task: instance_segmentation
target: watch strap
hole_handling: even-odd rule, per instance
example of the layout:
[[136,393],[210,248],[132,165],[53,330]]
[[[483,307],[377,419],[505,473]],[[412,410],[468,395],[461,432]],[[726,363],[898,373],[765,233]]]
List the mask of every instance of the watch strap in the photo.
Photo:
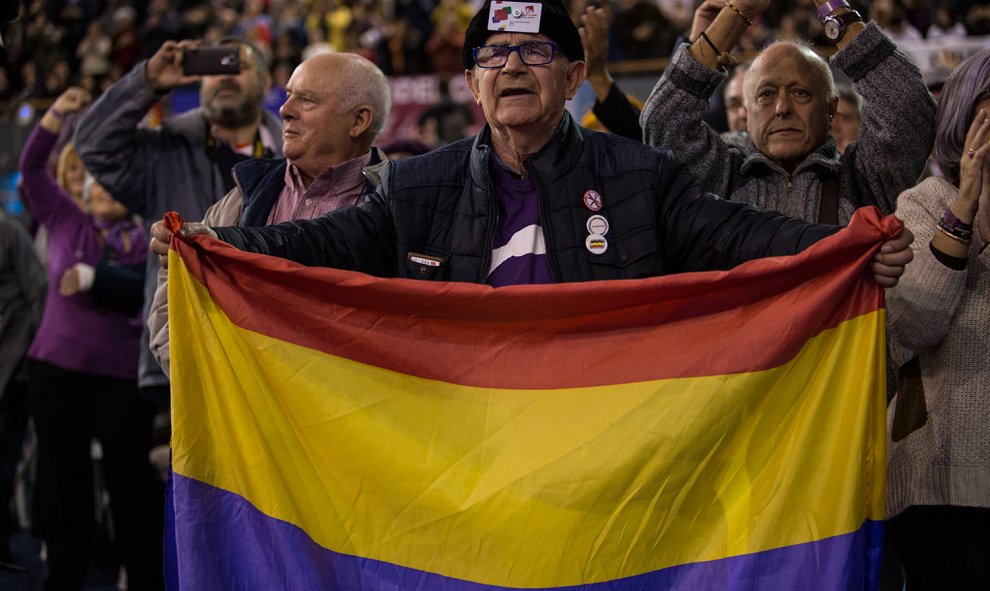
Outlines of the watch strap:
[[826,17],[839,8],[844,7],[851,7],[846,0],[828,0],[816,10],[819,21],[824,21]]
[[836,41],[843,36],[847,27],[853,23],[858,22],[863,22],[863,19],[859,12],[855,10],[850,10],[850,11],[834,16],[827,17],[825,24],[827,25],[830,22],[835,22],[839,28],[837,35],[833,36],[828,34],[828,28],[826,25],[826,34],[832,41]]

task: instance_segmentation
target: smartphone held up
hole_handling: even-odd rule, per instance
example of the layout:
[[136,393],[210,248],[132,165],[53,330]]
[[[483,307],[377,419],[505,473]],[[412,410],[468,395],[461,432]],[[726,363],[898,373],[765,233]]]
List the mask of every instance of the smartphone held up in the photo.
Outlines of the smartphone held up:
[[185,49],[183,53],[182,65],[183,69],[183,75],[234,75],[240,73],[241,66],[240,61],[240,45],[234,44],[230,45],[207,46]]

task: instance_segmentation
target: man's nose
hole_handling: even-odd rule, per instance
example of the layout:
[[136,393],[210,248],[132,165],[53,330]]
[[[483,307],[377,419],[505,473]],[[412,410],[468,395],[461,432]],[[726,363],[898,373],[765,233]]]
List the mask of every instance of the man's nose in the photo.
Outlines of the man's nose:
[[528,66],[523,62],[519,51],[512,51],[509,55],[506,63],[503,67],[503,71],[515,72],[524,71]]
[[780,93],[775,104],[775,115],[781,116],[789,114],[791,111],[790,97],[785,93]]
[[292,119],[295,117],[293,108],[292,107],[293,100],[290,96],[283,104],[279,109],[279,113],[282,119]]

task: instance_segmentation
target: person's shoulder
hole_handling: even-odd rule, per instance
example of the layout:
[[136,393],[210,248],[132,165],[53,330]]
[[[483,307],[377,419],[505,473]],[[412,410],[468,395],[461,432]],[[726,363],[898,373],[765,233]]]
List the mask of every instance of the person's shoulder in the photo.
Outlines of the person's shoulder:
[[475,138],[467,138],[438,148],[424,154],[390,162],[388,167],[392,190],[429,186],[452,184],[463,184],[466,171],[466,161],[470,156]]
[[206,125],[205,118],[201,108],[196,108],[167,118],[163,122],[161,127],[162,131],[169,134],[187,136],[194,139],[205,141]]
[[10,243],[19,242],[24,242],[30,245],[31,241],[30,237],[23,225],[20,222],[2,217],[0,217],[0,242]]
[[287,162],[284,158],[251,158],[234,164],[232,172],[237,184],[243,188],[248,194],[252,193],[259,184],[275,175],[280,178],[284,176]]
[[943,177],[937,176],[930,176],[920,181],[917,185],[904,190],[898,198],[898,205],[905,204],[909,202],[925,205],[940,213],[955,201],[958,195],[958,189]]

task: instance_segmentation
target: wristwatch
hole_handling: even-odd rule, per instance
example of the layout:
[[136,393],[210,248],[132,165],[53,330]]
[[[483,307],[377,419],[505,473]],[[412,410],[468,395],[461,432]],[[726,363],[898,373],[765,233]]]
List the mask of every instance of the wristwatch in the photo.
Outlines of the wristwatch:
[[846,29],[850,24],[863,21],[862,17],[858,11],[852,10],[838,15],[830,15],[825,18],[823,22],[825,35],[830,40],[834,42],[839,40],[843,35]]

